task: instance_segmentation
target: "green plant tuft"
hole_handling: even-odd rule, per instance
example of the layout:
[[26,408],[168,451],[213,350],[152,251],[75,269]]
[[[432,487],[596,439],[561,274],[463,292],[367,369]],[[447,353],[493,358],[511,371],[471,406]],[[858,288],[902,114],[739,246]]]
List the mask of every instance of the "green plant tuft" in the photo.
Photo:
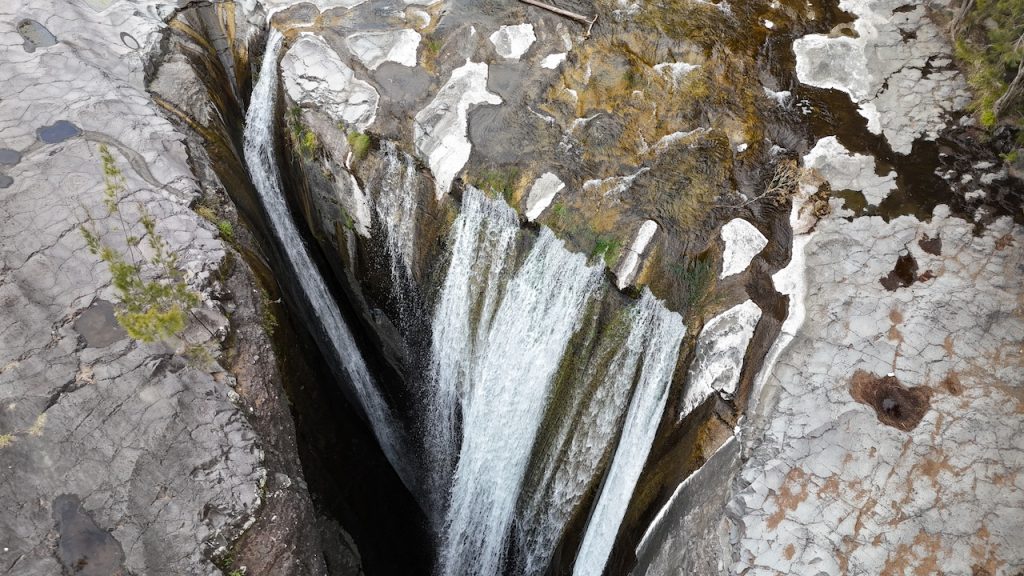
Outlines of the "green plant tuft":
[[358,160],[364,159],[368,153],[371,145],[371,139],[369,135],[358,131],[352,131],[347,134],[347,139],[354,157]]
[[119,296],[119,304],[114,316],[131,338],[145,342],[152,342],[177,335],[185,328],[188,312],[199,303],[199,296],[188,288],[175,254],[168,252],[166,243],[156,230],[156,221],[140,203],[138,207],[139,218],[136,224],[142,224],[150,255],[145,259],[137,248],[142,239],[128,233],[130,226],[122,212],[120,204],[126,189],[124,177],[106,146],[100,146],[105,184],[104,203],[108,210],[108,216],[117,217],[127,249],[124,253],[104,243],[91,216],[88,224],[81,224],[80,230],[90,251],[108,265],[113,285]]
[[707,257],[692,260],[684,265],[676,266],[674,270],[685,293],[683,300],[684,310],[684,316],[689,320],[699,317],[713,304],[716,279],[714,260]]
[[476,176],[469,179],[470,183],[482,191],[495,195],[499,195],[504,198],[507,202],[512,203],[515,198],[517,190],[517,184],[520,177],[520,170],[514,166],[494,169],[486,169],[482,171]]
[[618,238],[610,236],[599,236],[595,242],[595,246],[591,253],[591,258],[601,257],[609,268],[612,268],[618,260],[621,250],[622,243]]
[[230,221],[224,220],[219,220],[216,224],[219,233],[222,238],[227,241],[231,243],[234,239],[233,232],[233,227]]
[[261,288],[260,291],[260,302],[259,309],[260,311],[261,325],[268,337],[272,337],[278,325],[278,320],[273,308],[273,301],[271,301],[267,292]]

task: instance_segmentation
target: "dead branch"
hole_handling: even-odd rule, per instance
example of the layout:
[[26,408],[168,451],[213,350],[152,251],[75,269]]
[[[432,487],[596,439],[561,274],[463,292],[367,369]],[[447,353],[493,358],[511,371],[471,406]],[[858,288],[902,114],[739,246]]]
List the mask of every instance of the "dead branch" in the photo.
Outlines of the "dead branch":
[[541,2],[537,0],[520,0],[520,2],[540,8],[587,25],[587,29],[585,34],[588,38],[593,26],[597,19],[596,13],[592,19],[580,14]]

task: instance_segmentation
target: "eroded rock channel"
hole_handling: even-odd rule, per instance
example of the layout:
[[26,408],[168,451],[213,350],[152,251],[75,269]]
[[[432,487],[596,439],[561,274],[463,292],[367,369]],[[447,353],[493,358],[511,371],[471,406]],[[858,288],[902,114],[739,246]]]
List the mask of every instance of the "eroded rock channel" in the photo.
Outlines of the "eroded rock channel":
[[[521,2],[285,0],[168,3],[83,0],[74,17],[48,17],[43,1],[1,9],[18,81],[0,89],[0,119],[37,118],[6,128],[0,146],[4,323],[0,328],[0,569],[12,574],[628,574],[921,573],[940,565],[955,573],[1007,574],[1024,567],[1024,505],[1019,498],[1023,319],[1019,305],[1024,213],[1013,122],[988,132],[964,109],[972,98],[943,30],[953,7],[852,0],[836,3],[565,0],[555,11]],[[163,282],[194,294],[179,331],[148,343],[132,322],[119,249],[137,270],[136,250],[157,264],[166,249],[177,272]],[[67,91],[52,75],[70,60],[81,73]]]

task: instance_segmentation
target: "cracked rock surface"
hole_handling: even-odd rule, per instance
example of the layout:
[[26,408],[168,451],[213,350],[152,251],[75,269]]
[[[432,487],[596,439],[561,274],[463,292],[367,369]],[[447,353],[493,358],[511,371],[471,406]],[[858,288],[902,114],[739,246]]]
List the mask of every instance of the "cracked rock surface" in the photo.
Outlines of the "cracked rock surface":
[[[198,192],[181,134],[165,119],[144,88],[144,66],[175,6],[154,1],[65,3],[52,0],[13,0],[0,6],[0,38],[4,64],[0,69],[0,131],[3,135],[3,172],[9,183],[0,190],[0,445],[0,573],[24,576],[70,573],[173,575],[221,574],[209,558],[250,524],[263,500],[263,452],[229,385],[236,378],[213,361],[202,367],[187,363],[170,345],[134,343],[116,324],[111,303],[118,301],[106,265],[88,251],[78,226],[92,215],[101,232],[116,229],[105,217],[103,169],[97,147],[105,143],[126,177],[125,213],[143,203],[156,222],[156,229],[179,259],[190,287],[202,295],[197,313],[209,331],[194,323],[185,331],[185,342],[219,347],[227,322],[215,297],[219,291],[217,271],[226,251],[210,226],[187,207]],[[22,48],[27,39],[17,23],[28,17],[44,28],[54,41],[36,28],[31,52]],[[118,234],[104,235],[104,241],[118,244]]]
[[[878,217],[820,221],[806,249],[808,291],[804,326],[778,361],[764,391],[774,408],[760,415],[728,514],[733,520],[734,571],[750,574],[800,573],[862,574],[949,573],[1015,574],[1024,567],[1024,502],[1019,495],[1024,483],[1024,355],[1024,318],[1020,306],[1019,274],[1024,264],[1024,231],[1004,218],[977,237],[968,222],[950,217],[942,206],[928,224],[907,216],[885,223]],[[908,431],[883,423],[872,408],[855,399],[850,381],[858,370],[883,375],[891,373],[907,386],[928,387],[932,402],[920,423]],[[906,251],[935,277],[888,292],[877,280]],[[942,255],[931,254],[920,248],[920,239],[941,237]]]
[[[962,109],[969,100],[964,79],[952,62],[951,49],[942,30],[928,17],[926,4],[909,4],[901,0],[841,0],[839,7],[857,17],[852,25],[857,37],[853,38],[842,34],[812,34],[796,40],[792,46],[796,55],[796,69],[799,80],[805,84],[847,92],[868,121],[868,130],[884,135],[896,153],[909,154],[917,137],[935,138],[951,112]],[[937,8],[945,6],[947,1],[931,3]]]

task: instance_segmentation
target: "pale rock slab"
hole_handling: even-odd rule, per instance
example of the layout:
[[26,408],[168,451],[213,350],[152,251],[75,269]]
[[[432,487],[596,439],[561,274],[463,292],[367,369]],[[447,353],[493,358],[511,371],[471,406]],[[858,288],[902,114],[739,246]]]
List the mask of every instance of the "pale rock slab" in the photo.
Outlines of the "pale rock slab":
[[691,72],[699,68],[701,66],[682,62],[672,62],[670,63],[660,63],[653,66],[653,69],[660,74],[664,74],[671,78],[674,84],[677,85]]
[[528,194],[525,214],[528,220],[533,221],[550,205],[557,193],[564,189],[565,185],[554,173],[546,172],[535,181]]
[[[97,308],[118,301],[107,265],[89,252],[79,228],[87,211],[104,242],[125,250],[125,234],[144,235],[135,207],[144,203],[169,251],[177,255],[190,286],[201,294],[200,316],[221,323],[223,318],[212,306],[212,280],[225,252],[210,226],[187,207],[199,192],[182,135],[152,100],[145,87],[145,58],[167,30],[162,18],[176,7],[163,1],[94,1],[83,5],[51,0],[8,0],[0,3],[0,124],[8,183],[0,193],[0,435],[6,436],[0,448],[0,563],[5,573],[40,576],[64,573],[55,549],[61,526],[53,518],[60,494],[80,498],[82,512],[118,553],[104,568],[140,575],[211,574],[218,572],[203,550],[250,519],[264,502],[258,487],[266,475],[256,434],[231,399],[229,384],[168,354],[166,346],[132,343],[110,314],[96,316]],[[105,217],[103,169],[96,148],[105,143],[125,176],[127,190],[121,203],[128,232],[117,218]],[[28,53],[16,26],[25,16],[39,18],[56,41],[39,43]],[[65,125],[64,134],[42,139],[37,129]],[[103,570],[104,560],[97,558],[91,568]]]
[[963,77],[951,66],[929,66],[928,61],[938,55],[949,55],[951,51],[942,31],[928,18],[926,5],[912,5],[910,10],[896,10],[907,4],[901,0],[841,0],[840,8],[858,17],[852,24],[858,36],[811,34],[794,41],[797,77],[802,83],[847,92],[868,121],[868,129],[886,137],[895,152],[908,155],[917,137],[933,139],[944,126],[947,113],[961,108],[970,100]]
[[[1022,351],[1024,320],[1019,310],[1021,288],[1016,272],[1024,261],[1024,230],[1005,218],[975,236],[972,223],[950,217],[948,209],[939,206],[928,223],[904,215],[887,223],[877,217],[820,220],[800,251],[805,263],[802,329],[791,333],[790,343],[771,365],[744,443],[750,458],[744,465],[727,515],[733,527],[731,573],[884,573],[895,565],[908,572],[930,573],[936,565],[949,574],[970,574],[981,560],[998,574],[1013,574],[1024,568],[1024,501],[1019,497],[1024,455],[1019,433],[1024,427]],[[916,427],[907,432],[881,423],[873,409],[852,399],[849,379],[858,368],[881,375],[892,373],[906,385],[931,388],[930,408]],[[936,276],[893,291],[886,290],[879,281],[906,251]],[[924,251],[917,243],[926,236],[942,240],[941,256]],[[955,373],[956,386],[944,383]]]
[[375,70],[382,64],[386,62],[393,62],[408,67],[415,67],[417,63],[417,52],[422,36],[414,30],[407,29],[393,30],[355,33],[346,38],[346,44],[350,52],[365,66],[371,70]]
[[474,106],[482,104],[502,104],[501,97],[487,90],[488,66],[484,63],[474,63],[467,60],[466,64],[454,70],[449,79],[441,88],[435,97],[426,107],[416,114],[414,128],[414,138],[417,152],[427,159],[436,182],[436,195],[439,200],[449,192],[453,179],[464,166],[470,157],[472,145],[467,134],[469,110]]
[[747,269],[752,259],[766,246],[768,241],[752,224],[741,218],[735,218],[722,227],[720,233],[725,246],[723,253],[723,268],[719,278],[725,278],[732,275],[740,273]]
[[564,52],[547,55],[541,62],[541,67],[545,69],[556,69],[564,62],[567,56],[567,53]]
[[375,119],[379,100],[378,92],[368,83],[355,77],[354,71],[342,61],[339,55],[319,36],[307,34],[299,38],[289,49],[282,59],[281,65],[285,88],[290,98],[297,103],[315,106],[336,120],[345,122],[361,130],[371,125]]
[[658,229],[657,223],[652,220],[645,220],[639,229],[631,245],[623,254],[616,270],[617,287],[621,290],[632,284],[639,270],[640,260]]
[[705,401],[707,397],[716,392],[728,395],[733,394],[738,383],[745,353],[755,328],[761,316],[761,309],[750,299],[715,317],[706,323],[698,338],[694,359],[688,371],[686,390],[680,407],[679,420]]
[[835,136],[829,136],[819,140],[804,158],[804,166],[814,169],[829,182],[833,191],[848,190],[862,191],[869,204],[877,206],[896,188],[896,171],[891,171],[885,176],[877,176],[875,169],[875,161],[873,157],[849,152],[838,140]]
[[520,24],[509,26],[502,26],[495,32],[490,35],[489,40],[494,46],[497,53],[504,59],[517,60],[526,53],[536,40],[536,36],[532,24]]

